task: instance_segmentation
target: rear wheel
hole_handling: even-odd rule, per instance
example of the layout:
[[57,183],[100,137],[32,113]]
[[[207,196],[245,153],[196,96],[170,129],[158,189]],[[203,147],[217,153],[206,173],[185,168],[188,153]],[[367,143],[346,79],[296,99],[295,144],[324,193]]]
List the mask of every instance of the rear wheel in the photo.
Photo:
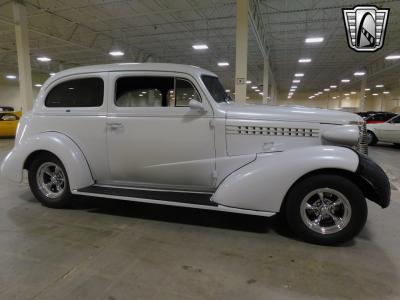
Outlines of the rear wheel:
[[55,156],[50,154],[43,154],[34,159],[30,166],[28,172],[29,184],[32,192],[40,203],[48,207],[55,208],[63,208],[69,206],[71,197],[68,178],[67,174],[63,165],[59,159]]
[[368,131],[367,133],[368,139],[368,144],[369,146],[373,146],[377,144],[378,140],[376,136],[372,131]]
[[356,236],[361,230],[365,224],[367,217],[367,207],[365,199],[360,189],[356,185],[346,178],[336,175],[319,175],[306,178],[295,185],[290,191],[286,200],[285,211],[288,224],[292,231],[306,241],[318,244],[329,245],[341,244],[350,240]]

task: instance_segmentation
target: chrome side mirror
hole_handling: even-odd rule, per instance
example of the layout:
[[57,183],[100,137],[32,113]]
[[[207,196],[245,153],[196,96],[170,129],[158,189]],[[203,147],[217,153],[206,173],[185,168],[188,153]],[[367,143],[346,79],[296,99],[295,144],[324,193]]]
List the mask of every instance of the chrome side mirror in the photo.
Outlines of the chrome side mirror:
[[195,110],[202,112],[205,112],[206,111],[202,103],[196,100],[192,99],[191,101],[190,99],[189,105],[190,109]]

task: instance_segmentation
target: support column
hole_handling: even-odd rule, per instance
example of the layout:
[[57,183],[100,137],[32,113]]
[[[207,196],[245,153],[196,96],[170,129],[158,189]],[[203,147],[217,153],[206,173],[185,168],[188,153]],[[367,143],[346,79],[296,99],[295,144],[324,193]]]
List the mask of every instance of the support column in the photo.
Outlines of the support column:
[[18,105],[16,105],[16,109],[21,108],[23,112],[31,110],[33,105],[33,95],[32,86],[31,69],[29,49],[28,24],[27,19],[26,7],[19,2],[13,2],[13,11],[15,27],[16,39],[17,54],[18,62],[18,74],[20,95],[20,99]]
[[249,0],[237,0],[236,3],[236,59],[235,82],[235,99],[237,103],[246,103],[246,93],[247,67],[248,45],[248,18]]
[[268,102],[269,84],[269,71],[270,73],[269,59],[267,58],[268,59],[264,59],[264,63],[263,78],[263,95],[262,100],[263,104],[267,104]]
[[367,83],[367,79],[368,78],[364,77],[361,82],[361,89],[359,95],[359,107],[358,107],[360,112],[366,111],[365,110],[365,91]]
[[275,83],[273,80],[271,83],[270,103],[272,105],[276,105],[276,97],[275,93],[276,91],[275,87]]

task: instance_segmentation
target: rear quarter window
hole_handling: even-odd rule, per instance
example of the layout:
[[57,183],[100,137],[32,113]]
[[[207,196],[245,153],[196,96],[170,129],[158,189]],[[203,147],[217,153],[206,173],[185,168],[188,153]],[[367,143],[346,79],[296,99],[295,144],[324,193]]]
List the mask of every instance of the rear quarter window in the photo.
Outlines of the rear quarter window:
[[47,96],[45,100],[45,107],[97,107],[102,106],[103,102],[104,94],[104,81],[100,78],[82,78],[80,79],[76,79],[65,81],[57,85],[51,89]]

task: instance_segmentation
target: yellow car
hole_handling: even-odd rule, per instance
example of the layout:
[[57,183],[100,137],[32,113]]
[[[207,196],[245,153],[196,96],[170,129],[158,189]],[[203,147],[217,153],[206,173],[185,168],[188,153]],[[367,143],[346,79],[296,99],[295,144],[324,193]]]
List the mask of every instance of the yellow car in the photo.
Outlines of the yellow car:
[[16,133],[17,126],[21,115],[21,112],[0,112],[0,137],[14,137]]

